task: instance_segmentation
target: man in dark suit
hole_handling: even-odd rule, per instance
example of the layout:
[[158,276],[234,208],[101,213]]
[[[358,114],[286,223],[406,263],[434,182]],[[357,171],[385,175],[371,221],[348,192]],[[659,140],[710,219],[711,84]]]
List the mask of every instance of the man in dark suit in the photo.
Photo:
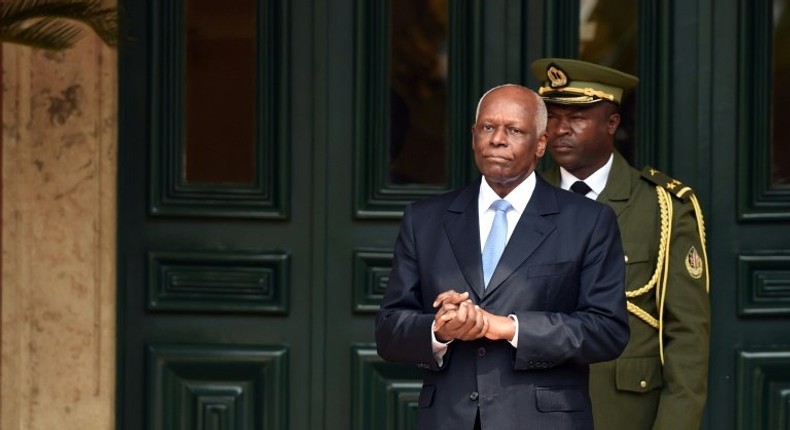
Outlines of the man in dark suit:
[[376,321],[377,352],[386,360],[415,364],[425,370],[419,401],[418,430],[593,429],[588,386],[588,364],[617,358],[630,338],[624,297],[624,270],[623,253],[614,213],[606,206],[549,185],[534,173],[537,160],[545,154],[547,110],[539,96],[529,89],[511,84],[494,88],[481,97],[472,131],[474,159],[484,178],[480,183],[407,206],[394,252],[393,270]]

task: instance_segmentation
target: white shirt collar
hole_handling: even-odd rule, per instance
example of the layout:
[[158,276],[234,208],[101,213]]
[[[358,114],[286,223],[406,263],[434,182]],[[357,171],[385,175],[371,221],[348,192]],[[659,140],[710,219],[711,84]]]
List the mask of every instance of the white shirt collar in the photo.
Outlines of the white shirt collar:
[[[534,170],[529,176],[507,195],[503,199],[508,201],[519,216],[523,212],[531,197],[536,185],[536,175]],[[488,210],[493,202],[501,198],[490,186],[485,180],[486,179],[482,177],[479,195],[479,209],[481,214]]]
[[[613,154],[611,154],[607,163],[583,181],[592,189],[586,196],[594,200],[602,193],[606,185],[607,180],[613,164]],[[559,186],[563,189],[568,190],[573,183],[580,180],[566,170],[562,167],[560,167],[561,181]]]
[[[504,199],[510,203],[513,209],[507,212],[508,228],[507,235],[508,241],[511,236],[534,191],[536,184],[536,175],[533,171],[526,179],[507,195]],[[479,227],[481,250],[484,245],[490,230],[494,217],[494,210],[490,209],[492,203],[500,198],[482,177],[478,199],[479,223]]]

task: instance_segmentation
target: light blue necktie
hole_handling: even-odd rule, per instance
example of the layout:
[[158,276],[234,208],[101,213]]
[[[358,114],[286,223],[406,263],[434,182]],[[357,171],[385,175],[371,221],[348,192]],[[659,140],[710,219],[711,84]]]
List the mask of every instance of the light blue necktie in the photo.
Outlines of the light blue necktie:
[[482,261],[484,280],[484,285],[487,287],[493,273],[506,245],[508,228],[506,212],[512,208],[510,203],[505,200],[500,199],[491,204],[491,208],[495,209],[495,214],[491,229],[482,252]]

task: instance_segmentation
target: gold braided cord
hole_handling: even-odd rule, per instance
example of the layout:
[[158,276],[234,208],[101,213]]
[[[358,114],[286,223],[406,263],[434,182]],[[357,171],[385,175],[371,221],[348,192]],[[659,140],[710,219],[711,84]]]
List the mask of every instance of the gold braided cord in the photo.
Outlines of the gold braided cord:
[[[664,270],[660,294],[656,295],[657,301],[660,300],[659,305],[659,348],[661,363],[664,364],[663,341],[663,319],[665,299],[668,280],[668,277],[670,270]],[[667,204],[667,216],[668,220],[671,220],[673,215],[673,210],[671,197],[667,191],[660,187],[655,188],[660,191],[660,193]],[[669,266],[670,253],[669,251],[671,244],[670,242],[672,226],[669,222],[667,234],[666,251],[663,256],[664,258],[664,265],[667,269]],[[659,253],[659,259],[662,257]]]
[[[658,320],[641,308],[630,301],[626,301],[629,312],[651,326],[658,329],[660,359],[663,366],[664,360],[663,329],[663,320],[666,294],[669,278],[670,253],[673,211],[672,197],[663,187],[655,187],[656,190],[660,213],[661,223],[660,239],[656,266],[656,270],[648,283],[640,289],[626,292],[628,298],[638,297],[652,290],[661,278],[661,285],[656,292],[656,303],[659,314]],[[706,291],[709,291],[709,279],[704,222],[700,206],[696,196],[692,193],[689,198],[695,210],[697,225],[700,237],[706,274]],[[687,190],[683,190],[684,195]]]
[[653,289],[658,284],[659,278],[662,278],[662,291],[656,291],[656,304],[659,310],[659,319],[654,318],[651,314],[633,303],[627,299],[627,307],[628,311],[652,327],[657,329],[659,333],[659,347],[662,365],[664,361],[663,356],[663,298],[666,288],[668,270],[663,269],[669,265],[669,251],[671,230],[672,210],[672,198],[668,192],[661,187],[656,187],[656,194],[659,208],[660,218],[660,233],[658,253],[656,260],[656,268],[651,278],[645,286],[636,290],[630,291],[626,291],[626,298],[638,297],[647,293]]
[[586,88],[566,87],[561,88],[557,89],[545,86],[540,87],[538,91],[540,95],[551,92],[562,92],[578,94],[582,94],[589,97],[598,97],[602,99],[606,99],[611,101],[615,101],[615,96],[611,94],[602,91],[587,87]]
[[656,187],[656,190],[660,213],[661,225],[658,255],[656,268],[651,278],[646,285],[636,290],[626,291],[626,297],[631,298],[638,297],[645,294],[654,288],[657,283],[663,268],[663,260],[660,256],[664,255],[667,250],[669,226],[671,218],[668,215],[668,203],[672,202],[662,197],[662,192],[667,193],[660,187]]
[[678,198],[682,198],[684,194],[692,190],[691,189],[690,187],[683,187],[681,190],[676,193],[676,194]]
[[651,315],[643,309],[629,301],[626,302],[628,311],[630,312],[654,328],[658,329],[659,325],[658,321]]
[[710,279],[706,246],[706,237],[703,217],[700,205],[696,196],[697,195],[692,194],[690,198],[695,210],[696,217],[701,244],[704,262],[704,268],[706,281],[706,292],[710,293],[709,292],[709,285]]

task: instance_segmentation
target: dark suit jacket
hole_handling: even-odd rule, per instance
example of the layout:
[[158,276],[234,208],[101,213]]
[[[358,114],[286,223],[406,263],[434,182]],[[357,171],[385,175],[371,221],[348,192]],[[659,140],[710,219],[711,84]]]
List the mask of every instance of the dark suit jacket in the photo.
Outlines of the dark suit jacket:
[[[386,360],[415,364],[424,369],[424,379],[419,401],[419,430],[471,430],[479,408],[483,430],[538,429],[593,429],[588,386],[588,364],[618,357],[628,341],[629,333],[624,296],[624,258],[615,216],[609,207],[551,186],[538,176],[536,188],[509,241],[487,289],[483,285],[478,216],[479,184],[412,204],[405,211],[394,252],[393,269],[376,322],[377,353]],[[469,291],[473,301],[491,313],[502,315],[516,314],[519,324],[518,349],[503,340],[452,341],[440,369],[432,355],[431,328],[435,311],[431,304],[438,294],[450,289],[460,292]]]

